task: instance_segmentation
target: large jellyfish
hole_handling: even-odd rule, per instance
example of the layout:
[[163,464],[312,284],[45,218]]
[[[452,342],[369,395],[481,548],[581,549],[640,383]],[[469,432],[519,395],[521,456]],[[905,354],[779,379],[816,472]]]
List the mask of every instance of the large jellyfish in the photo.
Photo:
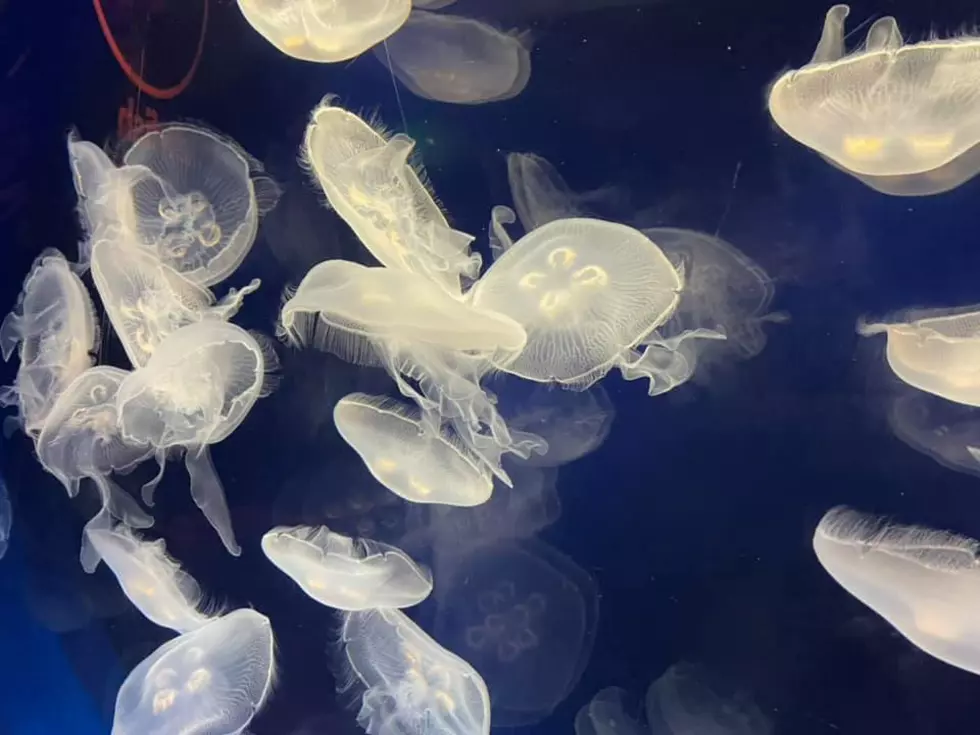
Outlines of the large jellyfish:
[[785,73],[774,83],[769,94],[769,114],[786,133],[873,188],[894,195],[929,195],[952,189],[980,172],[980,122],[980,99],[973,91],[980,76],[980,38],[934,39],[906,45],[895,18],[886,15],[870,25],[863,48],[846,54],[844,47],[844,23],[850,8],[840,3],[827,10],[822,34],[810,63]]
[[354,58],[375,45],[383,42],[404,23],[412,8],[412,0],[238,0],[239,7],[249,24],[282,53],[301,60],[326,63],[343,61]]
[[343,661],[348,670],[348,680],[340,686],[362,692],[357,720],[369,735],[410,735],[423,732],[427,735],[487,735],[490,731],[490,700],[486,685],[478,673],[465,661],[442,647],[428,636],[399,609],[378,609],[345,614],[341,634]]
[[267,700],[275,679],[275,642],[269,619],[251,609],[239,609],[163,644],[131,671],[117,694],[111,735],[236,735],[242,733]]
[[458,16],[414,10],[404,24],[388,41],[386,45],[375,49],[374,53],[411,92],[423,98],[458,104],[476,104],[506,100],[517,96],[527,86],[531,70],[529,33],[505,33],[482,21]]
[[45,249],[35,260],[13,311],[0,324],[0,350],[5,361],[9,360],[16,347],[20,362],[14,385],[0,390],[0,405],[17,405],[19,412],[19,419],[25,431],[34,438],[38,435],[55,402],[68,384],[93,364],[92,356],[99,334],[92,302],[89,293],[70,263],[55,249]]
[[980,674],[980,628],[973,613],[980,601],[980,566],[977,541],[956,534],[914,526],[891,525],[875,517],[838,506],[822,518],[814,533],[813,545],[818,559],[829,574],[847,591],[881,616],[913,644],[935,658],[975,674]]
[[432,589],[432,578],[428,571],[414,562],[404,551],[390,545],[368,539],[356,539],[333,532],[324,526],[280,527],[268,531],[262,538],[262,549],[271,562],[297,583],[306,594],[326,606],[349,611],[383,608],[402,608],[414,606],[428,597]]

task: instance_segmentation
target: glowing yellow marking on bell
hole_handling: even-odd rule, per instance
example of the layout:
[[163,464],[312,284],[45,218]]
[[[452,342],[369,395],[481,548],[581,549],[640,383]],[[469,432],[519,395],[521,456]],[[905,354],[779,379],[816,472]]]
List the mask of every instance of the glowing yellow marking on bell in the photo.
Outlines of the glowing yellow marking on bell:
[[154,715],[160,714],[173,706],[178,694],[176,690],[172,689],[165,689],[158,692],[154,695],[152,705]]
[[548,254],[547,259],[548,264],[554,268],[570,268],[577,258],[577,254],[573,249],[561,247],[553,250]]
[[523,288],[532,289],[536,289],[545,278],[544,273],[533,271],[526,274],[518,281],[518,285]]
[[864,136],[860,137],[845,136],[843,143],[844,151],[849,157],[857,159],[867,159],[876,157],[881,153],[884,146],[884,140],[881,138]]
[[922,632],[944,640],[953,640],[959,638],[963,628],[962,614],[957,610],[950,609],[943,605],[932,603],[915,605],[913,612],[913,619],[917,628]]
[[151,585],[139,584],[133,584],[133,590],[147,597],[153,597],[156,591],[155,586]]
[[326,589],[326,585],[324,585],[319,579],[311,578],[307,580],[307,584],[310,588],[320,590]]
[[442,691],[437,691],[435,694],[436,701],[442,705],[447,711],[452,712],[455,710],[455,704],[453,699],[446,693]]
[[954,137],[951,133],[946,135],[918,136],[911,137],[907,141],[908,144],[917,155],[924,156],[932,156],[943,152],[951,146]]
[[210,673],[207,669],[201,668],[192,672],[185,686],[185,689],[190,692],[196,692],[207,686],[210,682],[212,677]]
[[398,467],[396,462],[388,458],[380,458],[375,464],[375,469],[380,472],[385,473],[393,471]]
[[[216,224],[210,227],[206,227],[204,232],[201,232],[198,239],[204,247],[212,247],[218,244],[221,239],[221,228]],[[209,232],[213,235],[209,238],[205,233],[205,232]]]
[[539,302],[539,306],[540,310],[551,315],[555,312],[562,310],[567,300],[567,294],[563,292],[553,291],[548,291]]
[[407,661],[411,666],[413,670],[419,665],[420,659],[417,653],[411,648],[406,645],[403,649],[403,653]]
[[410,478],[409,483],[412,488],[421,495],[426,496],[430,495],[432,491],[429,487],[413,478]]
[[348,188],[348,194],[353,204],[359,206],[368,207],[373,206],[372,200],[366,195],[356,186],[353,185]]
[[609,280],[607,272],[603,269],[594,265],[590,265],[578,270],[572,274],[572,280],[574,284],[582,286],[603,286],[607,285]]
[[283,39],[283,46],[288,49],[295,49],[303,46],[306,42],[305,36],[291,36]]

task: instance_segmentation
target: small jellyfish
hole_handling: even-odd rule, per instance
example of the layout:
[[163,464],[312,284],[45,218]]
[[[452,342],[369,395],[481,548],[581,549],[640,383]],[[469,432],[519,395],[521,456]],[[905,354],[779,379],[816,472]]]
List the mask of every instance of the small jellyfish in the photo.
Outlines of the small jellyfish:
[[414,8],[418,8],[428,10],[438,10],[453,4],[457,0],[413,0],[412,4]]
[[13,511],[7,487],[2,475],[0,475],[0,560],[6,554],[9,544],[13,520]]
[[956,187],[980,172],[980,127],[974,121],[980,111],[980,102],[971,91],[976,86],[978,71],[975,59],[980,38],[938,39],[906,44],[895,18],[888,16],[877,19],[869,28],[862,49],[845,54],[844,22],[851,8],[840,3],[827,10],[822,34],[810,63],[779,76],[769,92],[769,110],[774,120],[786,133],[873,188],[894,195],[932,195]]
[[434,503],[466,507],[479,505],[489,500],[493,487],[489,471],[452,437],[439,433],[426,431],[420,419],[403,405],[387,399],[356,393],[341,398],[334,410],[334,419],[338,431],[344,439],[361,457],[375,479],[398,496],[415,503]]
[[425,10],[415,10],[397,32],[390,37],[385,45],[374,50],[376,57],[414,94],[425,99],[458,104],[479,104],[510,99],[521,93],[529,81],[531,70],[529,34],[515,32],[505,33],[482,21],[464,17],[432,13]]
[[279,526],[262,536],[262,549],[271,562],[297,583],[306,594],[322,604],[341,610],[353,611],[380,608],[407,608],[422,602],[432,591],[432,578],[428,571],[414,562],[405,552],[393,546],[368,539],[356,539],[333,532],[324,526],[305,526],[287,527]]
[[288,56],[307,61],[327,63],[349,60],[385,40],[404,23],[412,8],[412,0],[238,0],[238,5],[249,24],[276,48]]
[[826,571],[848,592],[881,616],[914,645],[939,660],[975,674],[980,674],[980,631],[973,611],[980,602],[980,566],[977,541],[956,534],[915,526],[891,525],[878,518],[839,506],[831,510],[822,518],[814,534],[813,545],[816,556]]
[[165,643],[133,669],[122,684],[116,699],[111,735],[217,735],[240,735],[268,699],[275,678],[275,641],[269,619],[251,609],[239,609]]
[[348,671],[348,678],[340,687],[362,692],[357,722],[370,735],[406,735],[423,732],[429,735],[487,735],[490,731],[490,700],[486,685],[474,668],[428,636],[399,609],[377,609],[344,614],[341,635],[343,662]]
[[627,712],[625,691],[616,687],[609,687],[596,693],[592,700],[581,708],[577,714],[574,723],[575,735],[649,735],[649,731]]
[[948,469],[980,477],[980,461],[976,458],[980,450],[980,411],[973,407],[951,402],[921,391],[909,389],[894,397],[888,410],[888,422],[895,435],[913,449],[928,456]]

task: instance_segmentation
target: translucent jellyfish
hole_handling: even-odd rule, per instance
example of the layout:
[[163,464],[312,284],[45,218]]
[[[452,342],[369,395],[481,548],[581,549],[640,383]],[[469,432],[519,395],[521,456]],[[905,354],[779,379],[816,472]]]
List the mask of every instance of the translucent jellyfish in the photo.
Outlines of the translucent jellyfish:
[[813,546],[818,559],[826,570],[844,589],[881,616],[914,645],[940,661],[980,675],[980,634],[973,611],[980,598],[980,564],[977,559],[978,545],[975,540],[951,533],[914,526],[890,525],[880,519],[839,506],[828,512],[821,520],[814,534]]
[[492,698],[494,725],[509,727],[533,724],[547,717],[568,695],[578,681],[591,654],[598,616],[598,596],[590,577],[566,557],[540,543],[529,541],[478,547],[462,557],[434,558],[434,573],[439,582],[435,594],[438,604],[434,635],[448,647],[464,656],[486,680]]
[[0,476],[0,560],[5,555],[8,548],[13,520],[13,511],[6,483],[1,474]]
[[980,172],[980,126],[975,121],[980,110],[980,102],[972,92],[980,69],[977,51],[980,41],[972,36],[956,39],[934,39],[907,45],[893,16],[881,17],[870,26],[862,49],[844,54],[844,23],[850,9],[847,5],[834,5],[826,14],[822,35],[810,63],[782,75],[772,86],[769,96],[769,113],[784,132],[875,189],[897,195],[929,195],[952,189]]
[[269,619],[251,609],[239,609],[165,643],[134,668],[123,683],[116,698],[112,735],[208,735],[220,733],[230,735],[242,733],[267,700],[275,679],[275,642]]
[[373,476],[384,486],[407,501],[418,503],[436,503],[455,506],[476,506],[488,501],[493,488],[490,472],[453,438],[440,433],[426,431],[420,419],[404,405],[387,399],[357,393],[341,398],[334,410],[334,419],[338,431],[344,439],[361,457]]
[[453,296],[461,295],[461,280],[470,281],[479,276],[481,257],[470,252],[471,236],[451,229],[428,184],[424,171],[410,162],[415,143],[405,135],[387,136],[354,114],[332,104],[328,97],[314,110],[306,133],[302,154],[331,205],[376,259],[383,265],[424,275]]
[[291,57],[307,61],[329,63],[351,59],[385,40],[403,24],[411,11],[412,0],[238,0],[239,7],[249,24],[281,52]]
[[453,4],[457,0],[413,0],[412,4],[414,8],[419,8],[427,10],[437,10]]
[[0,324],[0,350],[6,361],[17,347],[20,363],[14,385],[0,390],[0,405],[17,405],[19,412],[19,420],[28,434],[36,438],[55,402],[67,385],[93,364],[92,354],[98,339],[98,328],[91,299],[85,286],[63,255],[55,249],[45,249],[35,260],[14,309]]
[[530,53],[531,41],[529,34],[515,32],[505,33],[484,22],[469,18],[414,10],[401,28],[389,38],[386,45],[375,49],[374,53],[412,93],[422,98],[457,104],[479,104],[510,99],[521,93],[528,83],[531,71]]
[[930,457],[943,466],[958,472],[980,476],[980,412],[975,408],[951,402],[917,390],[909,389],[893,399],[888,414],[888,422],[896,436],[912,448]]
[[883,332],[887,335],[886,356],[888,363],[895,375],[908,385],[951,401],[972,406],[980,406],[980,310],[975,306],[953,309],[910,312],[887,323],[858,322],[858,332],[865,336]]
[[151,621],[160,626],[184,633],[197,629],[211,621],[215,616],[212,612],[201,609],[203,596],[197,582],[168,554],[164,540],[145,541],[124,525],[115,524],[107,527],[88,529],[88,537],[96,552],[112,571],[129,600]]
[[226,297],[216,304],[213,294],[206,288],[193,283],[148,251],[127,243],[121,239],[103,239],[92,247],[92,276],[112,325],[134,367],[144,367],[164,340],[182,326],[207,319],[226,320],[238,313],[245,296],[255,291],[260,285],[259,279],[253,279],[243,290],[230,289]]
[[649,686],[646,697],[647,720],[657,733],[656,724],[663,723],[667,726],[664,735],[694,733],[709,735],[768,735],[772,730],[772,724],[759,708],[745,692],[734,690],[728,693],[726,687],[714,681],[715,677],[698,665],[678,662]]
[[409,735],[423,732],[429,735],[487,735],[490,730],[490,701],[487,688],[480,676],[467,662],[437,644],[401,611],[392,608],[346,613],[341,632],[344,662],[350,674],[344,688],[354,687],[362,692],[357,722],[370,735]]
[[393,546],[368,539],[356,539],[333,532],[324,526],[280,526],[269,531],[262,537],[262,549],[271,562],[297,583],[306,594],[326,606],[349,611],[367,610],[377,608],[404,608],[416,605],[428,597],[432,589],[432,578],[428,571],[414,562],[405,552]]
[[275,356],[264,342],[237,326],[223,321],[203,321],[180,328],[162,342],[145,367],[131,373],[121,385],[116,399],[121,435],[130,443],[147,444],[155,448],[161,474],[144,488],[143,499],[152,505],[152,493],[163,472],[167,450],[183,449],[192,498],[218,533],[227,550],[236,557],[241,551],[235,539],[222,485],[212,464],[208,447],[227,438],[244,419],[257,399],[271,389],[266,372],[275,367]]
[[574,724],[575,735],[649,735],[649,731],[627,712],[625,692],[621,689],[614,687],[609,687],[598,692],[591,701],[581,708],[576,716]]
[[260,176],[260,165],[231,140],[205,129],[184,124],[158,126],[141,137],[124,153],[123,162],[127,167],[142,167],[148,175],[135,176],[129,187],[136,218],[137,238],[164,262],[198,285],[207,286],[222,281],[238,267],[249,251],[257,234],[259,217],[274,206],[279,194],[277,187],[266,177]]

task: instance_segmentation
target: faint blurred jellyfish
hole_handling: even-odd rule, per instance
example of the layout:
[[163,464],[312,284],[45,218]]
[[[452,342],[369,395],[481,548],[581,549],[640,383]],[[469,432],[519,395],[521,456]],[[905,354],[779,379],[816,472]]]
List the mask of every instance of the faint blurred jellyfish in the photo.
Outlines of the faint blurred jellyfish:
[[423,732],[429,735],[487,735],[490,730],[490,701],[486,685],[472,666],[434,641],[403,613],[395,608],[345,613],[341,634],[344,661],[349,678],[339,686],[361,693],[357,722],[370,735],[409,735]]
[[921,391],[909,389],[893,399],[888,414],[888,422],[896,436],[912,448],[930,457],[943,466],[955,471],[980,476],[980,461],[975,457],[980,450],[980,413],[977,409],[945,400]]
[[8,490],[2,475],[0,475],[0,560],[5,555],[8,548],[13,520],[13,512]]
[[417,9],[383,47],[375,48],[375,54],[411,92],[423,98],[458,104],[478,104],[505,100],[517,96],[527,85],[531,73],[530,50],[530,35],[526,33],[504,33],[481,21],[463,17],[431,13]]
[[275,679],[275,642],[269,619],[251,609],[239,609],[162,645],[128,674],[117,695],[111,735],[212,735],[237,735],[243,732],[254,716],[265,704]]
[[[577,714],[574,723],[575,735],[650,735],[649,731],[634,718],[628,714],[625,702],[625,691],[614,686],[598,691],[591,701],[582,707]],[[652,735],[661,735],[655,729]]]
[[288,56],[307,61],[329,63],[351,59],[385,40],[403,24],[411,11],[412,0],[238,0],[239,7],[249,24],[276,48]]
[[980,564],[977,559],[978,545],[975,540],[951,533],[913,526],[889,525],[880,519],[839,506],[828,512],[821,520],[814,534],[813,545],[818,559],[829,574],[846,590],[881,616],[917,647],[941,661],[976,674],[980,674],[980,638],[973,611],[980,602]]
[[870,26],[862,49],[845,55],[843,29],[850,7],[839,3],[828,10],[819,43],[809,64],[785,73],[771,87],[768,106],[773,119],[787,134],[824,156],[831,163],[881,192],[898,195],[930,195],[952,189],[980,172],[980,126],[975,122],[980,111],[980,102],[971,92],[980,73],[979,39],[972,36],[956,39],[935,39],[906,45],[894,17],[881,17]]
[[465,656],[483,676],[490,690],[495,725],[509,727],[529,725],[543,720],[566,698],[579,679],[591,653],[598,615],[598,597],[591,578],[571,561],[542,544],[529,541],[478,547],[463,557],[441,556],[434,560],[435,576],[441,581],[435,592],[438,606],[434,634],[449,647]]
[[457,0],[413,0],[412,4],[414,8],[419,8],[427,10],[437,10],[453,4]]
[[381,608],[402,608],[414,606],[428,597],[432,589],[432,578],[428,571],[417,564],[403,551],[387,544],[367,539],[355,539],[331,531],[325,526],[280,527],[268,531],[262,538],[262,548],[268,559],[300,586],[307,595],[326,606],[351,611]]

